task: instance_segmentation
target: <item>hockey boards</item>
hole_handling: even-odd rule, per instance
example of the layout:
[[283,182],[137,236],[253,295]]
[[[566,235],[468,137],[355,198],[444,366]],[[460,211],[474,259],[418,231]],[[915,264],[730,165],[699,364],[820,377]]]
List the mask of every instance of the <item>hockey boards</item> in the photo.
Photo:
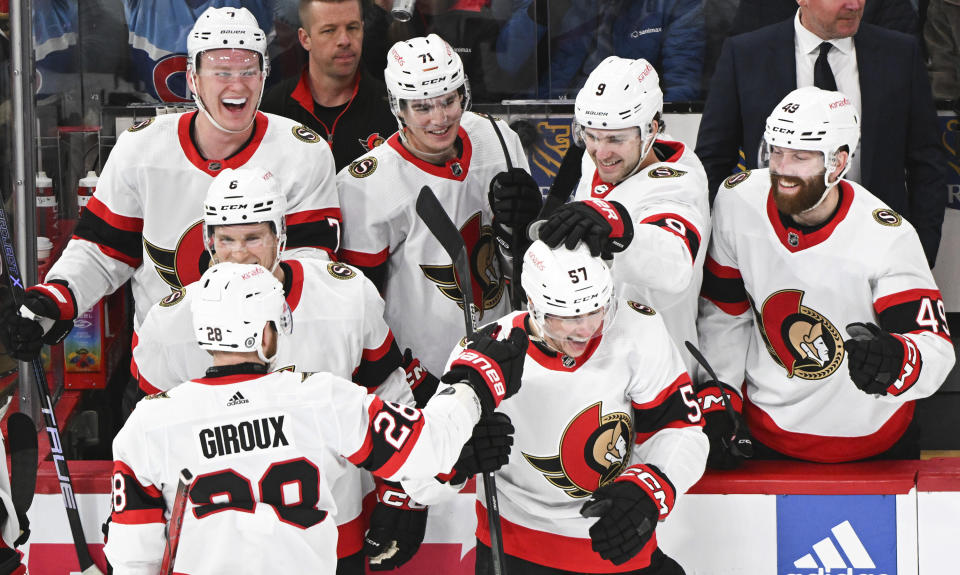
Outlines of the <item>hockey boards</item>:
[[[36,386],[53,459],[63,496],[65,508],[82,575],[104,575],[93,562],[86,543],[67,462],[63,452],[62,443],[41,359],[38,357],[30,362]],[[19,309],[25,290],[15,252],[9,222],[5,211],[0,207],[0,248],[3,252],[4,261],[9,278],[12,301],[15,308]]]
[[170,517],[167,524],[167,536],[160,571],[160,575],[172,575],[181,532],[183,519],[190,486],[194,477],[189,470],[185,468],[180,471],[179,481]]
[[[429,186],[423,186],[417,199],[416,210],[418,215],[451,258],[453,262],[455,274],[459,280],[463,301],[463,311],[467,338],[476,330],[477,309],[473,301],[469,260],[464,241],[459,231],[435,196]],[[491,541],[492,562],[495,575],[506,575],[506,567],[503,547],[498,500],[494,474],[490,472],[482,475]]]

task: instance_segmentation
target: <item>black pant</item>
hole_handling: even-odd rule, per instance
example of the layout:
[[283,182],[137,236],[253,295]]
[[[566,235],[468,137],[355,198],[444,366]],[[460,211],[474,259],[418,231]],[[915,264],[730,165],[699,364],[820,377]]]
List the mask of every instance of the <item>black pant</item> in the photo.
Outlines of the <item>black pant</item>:
[[[685,575],[683,568],[675,561],[666,555],[658,548],[652,553],[650,566],[637,570],[625,572],[616,571],[614,564],[610,562],[611,570],[607,573],[619,575]],[[586,575],[579,572],[567,571],[536,564],[509,555],[505,555],[507,573],[522,575]],[[493,575],[492,557],[490,548],[478,540],[476,552],[475,575]]]
[[[915,416],[905,430],[903,434],[890,448],[876,455],[860,460],[861,461],[890,460],[920,460],[920,449],[919,445],[920,435],[919,425]],[[753,438],[754,454],[752,459],[761,460],[796,460],[796,459],[781,453]]]
[[339,558],[337,562],[336,575],[364,575],[365,571],[364,564],[364,558],[362,551],[346,557]]

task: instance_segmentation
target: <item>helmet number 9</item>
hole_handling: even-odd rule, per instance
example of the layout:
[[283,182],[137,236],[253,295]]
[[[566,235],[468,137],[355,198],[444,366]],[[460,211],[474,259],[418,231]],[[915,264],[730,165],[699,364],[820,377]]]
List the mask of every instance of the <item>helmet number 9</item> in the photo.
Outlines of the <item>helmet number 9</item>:
[[207,327],[207,337],[208,341],[222,341],[222,333],[220,328],[212,327]]
[[595,94],[595,95],[599,96],[603,94],[605,90],[606,85],[605,83],[601,83],[597,85],[597,90]]
[[571,283],[575,284],[581,282],[581,274],[582,276],[582,280],[585,281],[587,280],[587,276],[586,269],[583,267],[572,270],[568,270],[568,274],[571,279]]

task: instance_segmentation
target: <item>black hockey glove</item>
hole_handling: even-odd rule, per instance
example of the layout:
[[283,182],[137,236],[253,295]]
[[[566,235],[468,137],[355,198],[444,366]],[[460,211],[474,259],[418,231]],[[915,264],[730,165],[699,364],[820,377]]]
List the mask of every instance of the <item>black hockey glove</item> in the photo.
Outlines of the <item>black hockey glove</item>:
[[571,202],[559,207],[539,229],[539,238],[553,249],[562,243],[569,249],[574,249],[579,241],[583,241],[588,247],[594,257],[601,256],[605,259],[612,259],[613,255],[626,249],[632,240],[634,232],[632,220],[626,208],[618,202],[595,199]]
[[399,484],[391,482],[378,483],[377,495],[378,501],[370,517],[370,525],[364,539],[363,554],[369,557],[369,567],[371,571],[379,571],[395,569],[410,560],[418,550],[424,538],[427,518],[427,508],[411,500]]
[[483,414],[488,414],[494,410],[502,400],[511,396],[519,391],[528,342],[527,334],[520,328],[514,327],[506,340],[495,339],[500,331],[500,325],[493,323],[472,334],[467,342],[467,347],[451,364],[451,368],[440,380],[445,383],[465,383],[471,386],[480,401]]
[[475,475],[497,471],[504,465],[508,463],[515,430],[509,417],[503,413],[495,412],[488,415],[483,416],[474,428],[471,437],[463,447],[451,473],[440,475],[436,478],[452,485],[459,485]]
[[61,342],[73,327],[73,320],[77,314],[76,304],[72,293],[65,282],[55,280],[28,288],[24,297],[21,308],[17,311],[12,304],[12,299],[7,298],[0,312],[0,338],[4,347],[12,357],[22,361],[31,361],[39,356],[43,344],[55,345]]
[[17,550],[7,547],[2,547],[0,550],[0,575],[26,575],[26,566],[21,563],[21,554]]
[[490,183],[488,199],[493,215],[493,227],[497,241],[505,253],[514,254],[513,230],[519,228],[521,241],[525,245],[515,246],[521,255],[529,243],[525,229],[535,220],[541,209],[543,197],[538,185],[531,175],[521,168],[515,167],[509,170],[498,173]]
[[425,368],[418,359],[413,357],[411,349],[407,348],[404,352],[402,360],[402,366],[405,371],[406,380],[413,394],[418,408],[423,408],[427,402],[435,393],[439,385],[440,380]]
[[847,333],[852,337],[843,343],[848,355],[848,367],[851,378],[857,387],[865,393],[884,395],[891,391],[895,396],[900,390],[891,387],[899,378],[904,365],[905,346],[899,339],[872,323],[851,323],[846,326]]
[[[700,389],[697,396],[705,422],[704,432],[708,437],[710,445],[707,466],[717,469],[734,469],[740,466],[743,460],[753,456],[753,447],[746,422],[742,416],[742,402],[738,393],[725,384],[711,380],[705,383]],[[724,408],[723,397],[717,385],[722,385],[731,403],[733,414]]]
[[602,486],[594,492],[591,499],[582,506],[580,513],[585,517],[600,517],[589,529],[593,550],[603,558],[617,565],[623,564],[638,554],[650,539],[659,521],[666,518],[675,503],[675,489],[659,469],[652,465],[636,464],[628,468],[612,482]]

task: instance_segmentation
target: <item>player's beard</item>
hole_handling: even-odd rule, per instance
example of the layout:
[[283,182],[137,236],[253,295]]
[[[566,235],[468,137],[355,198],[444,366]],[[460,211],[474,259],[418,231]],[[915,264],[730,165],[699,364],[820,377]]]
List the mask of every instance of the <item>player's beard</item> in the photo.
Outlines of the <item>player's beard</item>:
[[[820,201],[826,189],[823,173],[807,178],[783,175],[770,171],[772,189],[777,209],[783,214],[792,216],[800,214],[814,207]],[[778,182],[789,184],[797,184],[797,190],[789,194],[780,193]]]

